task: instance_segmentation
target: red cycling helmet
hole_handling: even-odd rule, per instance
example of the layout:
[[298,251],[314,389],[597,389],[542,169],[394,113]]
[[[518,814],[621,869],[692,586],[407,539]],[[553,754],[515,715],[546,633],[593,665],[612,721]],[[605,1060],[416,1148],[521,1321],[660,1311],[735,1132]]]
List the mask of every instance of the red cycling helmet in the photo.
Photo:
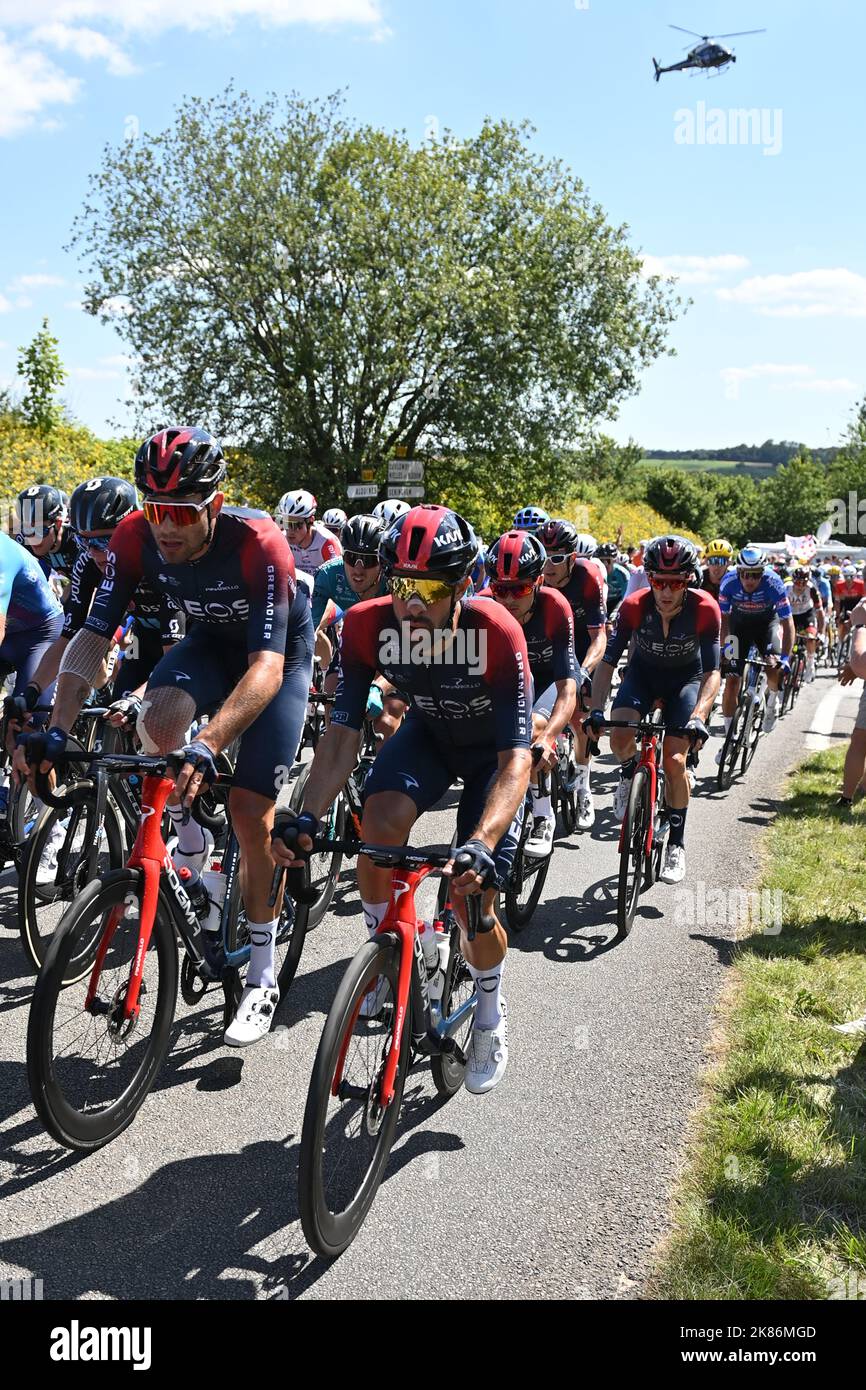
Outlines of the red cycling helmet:
[[379,547],[380,562],[386,575],[401,574],[435,577],[450,583],[458,583],[470,574],[478,554],[478,543],[470,524],[450,509],[438,505],[424,504],[412,508],[394,521],[383,537]]
[[686,538],[674,535],[654,538],[645,550],[644,561],[644,569],[647,574],[657,573],[674,575],[694,573],[698,565],[698,551],[693,542]]
[[512,529],[497,540],[488,552],[487,567],[491,581],[510,582],[535,580],[542,574],[546,559],[546,550],[537,535],[520,530]]
[[226,466],[221,446],[206,430],[195,427],[176,427],[161,430],[144,442],[137,453],[135,463],[135,482],[143,493],[172,493],[179,495],[194,492],[211,493],[226,476]]

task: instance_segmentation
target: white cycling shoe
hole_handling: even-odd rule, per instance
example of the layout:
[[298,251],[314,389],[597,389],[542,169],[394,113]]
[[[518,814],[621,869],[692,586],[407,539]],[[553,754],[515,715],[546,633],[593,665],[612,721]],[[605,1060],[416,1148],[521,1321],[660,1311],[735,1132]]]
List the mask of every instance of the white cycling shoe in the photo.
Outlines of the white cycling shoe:
[[778,717],[778,709],[776,705],[771,706],[768,702],[765,709],[763,724],[763,730],[766,734],[770,732],[775,728]]
[[678,883],[685,877],[686,867],[685,852],[683,846],[668,844],[660,874],[661,881],[668,883]]
[[494,1088],[501,1080],[508,1063],[507,1027],[506,1018],[506,1001],[501,999],[502,1018],[497,1027],[490,1029],[474,1026],[470,1038],[465,1075],[465,1088],[470,1094],[477,1095],[485,1094]]
[[53,825],[48,838],[42,851],[36,874],[36,884],[42,886],[55,883],[58,866],[58,857],[65,840],[67,826],[65,822],[58,821]]
[[535,816],[533,822],[532,829],[525,845],[525,853],[532,858],[545,858],[549,856],[552,850],[555,830],[555,817]]
[[632,782],[632,778],[625,778],[621,776],[614,793],[614,813],[618,821],[622,821],[626,813]]
[[226,1045],[234,1047],[247,1047],[260,1041],[269,1033],[280,996],[276,988],[245,986],[234,1019],[225,1032],[224,1041]]
[[585,787],[578,789],[577,798],[578,809],[577,814],[577,825],[580,830],[586,830],[592,828],[595,818],[595,811],[593,795],[589,789]]

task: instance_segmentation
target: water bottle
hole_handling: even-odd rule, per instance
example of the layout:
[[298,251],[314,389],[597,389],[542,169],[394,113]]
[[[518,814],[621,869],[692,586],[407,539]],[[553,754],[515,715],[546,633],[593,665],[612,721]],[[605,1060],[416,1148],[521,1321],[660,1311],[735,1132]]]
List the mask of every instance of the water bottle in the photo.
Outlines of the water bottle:
[[199,920],[203,923],[208,914],[209,902],[207,891],[200,875],[194,879],[190,870],[187,866],[183,866],[178,872],[178,877]]
[[421,922],[419,932],[428,975],[427,986],[431,1005],[439,1008],[444,984],[444,975],[440,965],[439,939],[443,935],[440,923],[438,933],[434,923]]
[[207,917],[203,924],[204,931],[211,937],[220,934],[222,911],[227,889],[227,880],[218,861],[214,861],[209,869],[202,873],[199,881],[204,885],[209,901]]

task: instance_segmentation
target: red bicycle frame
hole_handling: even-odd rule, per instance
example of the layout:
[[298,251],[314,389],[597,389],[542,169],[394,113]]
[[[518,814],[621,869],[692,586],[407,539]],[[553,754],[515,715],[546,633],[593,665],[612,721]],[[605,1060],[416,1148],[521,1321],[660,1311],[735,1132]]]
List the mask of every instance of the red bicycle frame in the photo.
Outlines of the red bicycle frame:
[[[645,731],[641,735],[641,749],[637,767],[643,767],[648,771],[650,780],[650,802],[651,812],[648,821],[644,851],[647,856],[652,850],[655,817],[652,813],[655,809],[657,790],[657,755],[659,735],[662,731],[662,726],[658,725],[651,734]],[[617,848],[622,851],[627,820],[627,816],[623,815]]]
[[[174,788],[174,780],[158,773],[149,773],[144,778],[141,802],[141,819],[135,842],[126,866],[130,869],[142,869],[144,877],[144,886],[138,943],[131,969],[122,1015],[127,1022],[137,1019],[140,1010],[139,997],[145,961],[156,916],[161,871],[165,870],[171,879],[177,877],[161,833],[161,822],[168,796]],[[89,1009],[97,994],[99,980],[104,961],[124,908],[118,905],[112,912],[101,939],[92,971],[85,1003],[85,1010]],[[172,886],[184,892],[178,879]]]

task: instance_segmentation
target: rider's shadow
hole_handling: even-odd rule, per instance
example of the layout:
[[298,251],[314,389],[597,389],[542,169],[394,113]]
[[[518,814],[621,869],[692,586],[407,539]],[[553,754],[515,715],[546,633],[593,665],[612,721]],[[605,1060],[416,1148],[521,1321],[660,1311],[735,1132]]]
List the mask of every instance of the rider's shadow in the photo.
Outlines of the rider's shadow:
[[[588,962],[621,944],[616,937],[618,874],[611,874],[586,887],[581,897],[566,896],[548,899],[538,908],[529,925],[519,934],[510,934],[508,948],[527,951],[542,950],[548,960],[572,964]],[[662,918],[663,912],[643,899],[639,903],[635,918],[636,925],[641,919]]]

